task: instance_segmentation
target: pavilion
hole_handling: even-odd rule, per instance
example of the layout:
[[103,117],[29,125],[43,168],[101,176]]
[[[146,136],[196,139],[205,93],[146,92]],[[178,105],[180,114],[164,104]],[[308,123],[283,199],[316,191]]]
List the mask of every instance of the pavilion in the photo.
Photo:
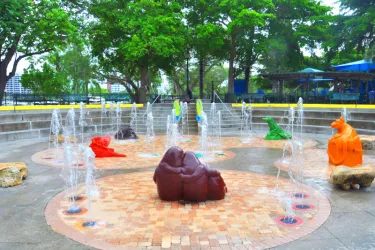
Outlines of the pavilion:
[[[359,94],[360,82],[364,82],[366,87],[364,88],[368,91],[369,82],[375,80],[375,74],[361,71],[357,72],[352,72],[357,66],[347,64],[343,65],[333,66],[338,68],[340,70],[346,70],[338,72],[336,71],[326,72],[310,68],[305,69],[298,72],[273,73],[269,74],[262,74],[261,76],[272,81],[277,81],[279,86],[278,91],[279,96],[283,99],[284,95],[284,87],[285,81],[302,81],[307,94],[310,90],[310,83],[315,81],[316,82],[324,80],[329,80],[333,82],[334,88],[333,92],[337,92],[338,86],[341,82],[345,82],[350,81],[354,82],[356,86],[356,93],[351,94],[356,94],[359,99]],[[366,102],[368,101],[367,92],[364,96]],[[366,69],[366,66],[362,66],[362,70]]]

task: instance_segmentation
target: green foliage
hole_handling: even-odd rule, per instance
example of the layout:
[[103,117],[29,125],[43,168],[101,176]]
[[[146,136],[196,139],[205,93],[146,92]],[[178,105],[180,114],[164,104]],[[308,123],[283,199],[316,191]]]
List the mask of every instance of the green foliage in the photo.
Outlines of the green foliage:
[[67,51],[62,57],[62,67],[69,77],[72,83],[72,88],[74,91],[74,93],[84,93],[84,92],[88,93],[88,88],[93,87],[98,90],[100,89],[99,83],[94,79],[99,77],[96,73],[96,65],[91,62],[92,61],[89,54],[85,54],[83,49],[75,45],[74,47]]
[[[26,0],[2,0],[0,3],[0,92],[0,104],[1,104],[6,82],[15,74],[18,64],[23,58],[55,50],[57,48],[63,48],[72,40],[78,41],[76,23],[72,21],[68,13],[59,5],[61,1],[55,0],[42,0],[38,1]],[[15,63],[10,65],[10,60],[15,56]],[[12,67],[7,70],[8,66]]]
[[[233,92],[235,77],[243,77],[249,81],[249,92],[255,92],[259,88],[266,90],[271,88],[270,82],[251,74],[254,65],[261,64],[260,73],[290,72],[309,67],[325,70],[332,70],[331,66],[375,56],[375,1],[338,0],[341,4],[341,15],[331,16],[330,8],[322,5],[320,0],[143,0],[135,1],[113,0],[1,0],[0,5],[0,100],[7,80],[14,74],[20,60],[27,57],[48,52],[49,56],[40,58],[41,68],[34,67],[34,63],[25,72],[22,82],[34,91],[56,93],[58,89],[80,93],[91,91],[100,91],[99,80],[107,79],[109,83],[118,83],[124,85],[128,93],[138,93],[142,87],[150,93],[156,93],[163,74],[167,75],[173,93],[182,95],[186,94],[186,51],[191,53],[189,84],[192,86],[194,95],[198,95],[200,82],[204,82],[204,93],[210,94],[212,80],[218,93]],[[315,55],[315,51],[320,48],[324,49],[323,57]],[[229,61],[229,69],[222,67],[223,61]],[[13,69],[10,63],[15,56],[16,60]],[[307,57],[303,51],[309,51],[311,55]],[[288,83],[292,88],[296,83]]]
[[194,50],[198,59],[207,59],[207,56],[214,56],[223,59],[225,58],[225,42],[224,38],[225,34],[225,29],[219,22],[219,7],[215,4],[216,0],[205,0],[199,1],[193,0],[181,1],[184,2],[184,7],[187,9],[185,17],[186,17],[189,34],[189,47]]
[[167,71],[172,67],[174,63],[184,57],[185,51],[185,29],[182,21],[181,6],[174,1],[168,1],[164,0],[158,1],[143,0],[139,1],[127,1],[115,0],[111,1],[103,0],[92,1],[89,7],[89,13],[96,19],[91,23],[90,33],[93,55],[98,57],[100,63],[107,72],[121,75],[128,78],[123,84],[130,84],[133,89],[137,89],[136,85],[130,83],[139,77],[142,86],[149,90],[150,86],[151,73],[157,74],[159,69]]
[[[258,42],[259,38],[266,30],[266,24],[275,16],[271,13],[274,7],[274,6],[271,0],[248,0],[244,1],[240,0],[231,1],[227,0],[218,0],[217,3],[219,6],[219,23],[224,26],[226,31],[225,38],[225,44],[226,42],[229,58],[228,93],[234,93],[234,80],[235,76],[234,67],[234,62],[237,57],[241,47],[246,46],[250,43],[250,48],[245,48],[241,51],[247,54],[245,61],[249,61],[246,63],[251,66],[251,59],[253,62],[254,50],[262,51],[264,46],[262,42]],[[256,48],[258,44],[260,48]]]
[[359,53],[354,49],[350,51],[345,50],[339,51],[336,55],[331,61],[332,66],[333,65],[337,65],[351,62],[361,60],[365,57],[364,56],[362,53]]
[[99,93],[103,94],[107,94],[109,93],[108,89],[104,88],[106,89],[100,88],[99,89],[96,87],[90,87],[89,89],[89,93],[97,93],[95,94]]
[[[204,74],[204,82],[206,83],[204,86],[204,93],[210,95],[212,88],[212,80],[214,83],[214,88],[216,92],[221,93],[226,93],[227,89],[227,85],[222,83],[227,80],[228,74],[228,69],[220,65],[211,65],[210,67],[206,67],[206,70]],[[180,67],[172,75],[168,75],[168,81],[171,83],[168,92],[178,95],[186,95],[186,68]],[[199,94],[199,65],[193,64],[189,70],[189,84],[192,88],[193,96],[198,98]]]
[[28,54],[51,50],[56,47],[66,45],[67,40],[76,39],[76,27],[70,20],[68,14],[59,6],[58,1],[52,0],[31,1],[29,0],[2,0],[0,3],[0,9],[3,13],[0,17],[0,32],[2,35],[0,39],[1,48],[7,48],[16,47],[17,52]]
[[340,0],[341,8],[345,15],[338,16],[337,20],[339,28],[337,36],[342,40],[345,47],[349,50],[356,48],[358,52],[364,53],[368,48],[373,46],[375,43],[374,35],[375,31],[375,1],[373,0],[362,1],[346,0]]
[[211,70],[206,73],[204,77],[204,81],[206,82],[205,89],[205,93],[210,94],[211,96],[212,86],[212,81],[214,84],[214,89],[217,93],[221,93],[223,94],[227,92],[227,83],[226,83],[228,76],[228,68],[223,68],[225,67],[218,65],[220,66],[213,66]]
[[252,81],[251,87],[249,91],[251,93],[256,93],[258,89],[262,89],[265,92],[271,92],[272,88],[272,86],[271,82],[267,79],[263,78],[260,76],[255,76],[251,78],[251,83]]
[[[60,52],[53,52],[41,57],[35,62],[31,60],[31,64],[28,69],[26,69],[24,73],[25,77],[23,83],[31,88],[35,92],[46,94],[53,93],[66,93],[70,92],[79,93],[84,93],[88,94],[89,89],[95,89],[98,93],[100,90],[100,86],[96,72],[96,66],[92,64],[89,55],[85,55],[79,47],[74,47],[63,54]],[[37,70],[34,65],[37,64],[43,64],[42,70]],[[61,87],[61,92],[55,90],[56,86],[48,86],[49,84],[53,85],[55,84],[59,87]],[[51,76],[51,80],[43,82],[42,81],[49,78]],[[49,92],[50,88],[54,92]]]
[[327,34],[326,30],[330,23],[331,17],[329,14],[330,8],[322,5],[317,0],[273,0],[276,9],[275,14],[276,18],[272,20],[269,25],[268,47],[267,52],[263,54],[262,63],[265,67],[265,71],[271,73],[297,71],[303,68],[304,56],[303,58],[302,47],[311,51],[319,47],[319,45],[327,39]]
[[21,79],[21,83],[24,88],[31,89],[33,93],[42,94],[61,94],[68,93],[69,89],[69,82],[65,73],[60,71],[56,71],[53,67],[46,63],[42,64],[42,70],[34,69],[36,68],[32,65],[27,69],[23,72]]

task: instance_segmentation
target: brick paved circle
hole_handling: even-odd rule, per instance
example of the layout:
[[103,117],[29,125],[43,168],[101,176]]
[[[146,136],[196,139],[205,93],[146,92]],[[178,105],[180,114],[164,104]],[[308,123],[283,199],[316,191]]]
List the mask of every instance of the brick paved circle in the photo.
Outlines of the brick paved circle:
[[[180,249],[191,249],[220,247],[224,249],[250,247],[262,249],[273,247],[298,239],[311,233],[324,223],[330,214],[331,208],[326,196],[307,186],[302,186],[303,192],[309,194],[308,204],[314,203],[314,209],[307,211],[295,211],[297,217],[304,219],[300,226],[281,226],[275,221],[279,217],[285,215],[283,207],[275,196],[273,191],[276,183],[276,177],[248,172],[234,171],[221,171],[229,191],[224,200],[198,203],[182,202],[165,202],[160,200],[157,194],[156,187],[152,180],[153,171],[142,172],[104,177],[96,181],[102,193],[100,197],[92,203],[93,209],[85,214],[74,216],[67,216],[62,212],[68,207],[68,192],[64,191],[53,198],[46,207],[45,214],[47,222],[55,231],[83,244],[100,249],[148,248],[157,247]],[[287,197],[289,193],[300,191],[287,180],[281,178],[278,191],[283,191]],[[96,229],[84,228],[81,224],[91,219],[97,221],[100,226]],[[85,187],[81,184],[78,188],[78,195],[84,195]],[[87,203],[80,203],[82,207]]]
[[[115,152],[126,154],[127,157],[118,157],[96,158],[96,162],[95,164],[98,169],[130,169],[154,167],[158,165],[165,152],[165,136],[156,136],[155,144],[154,148],[146,144],[142,135],[138,142],[133,142],[129,143],[112,141],[109,147],[115,149]],[[36,163],[49,166],[58,167],[62,167],[64,161],[56,162],[56,149],[52,148],[37,153],[32,156],[32,160]],[[197,136],[190,136],[187,138],[191,138],[191,141],[184,141],[179,143],[179,146],[186,151],[197,151],[199,148]],[[227,160],[235,157],[235,153],[224,149],[223,151],[224,155],[216,155],[212,158],[209,152],[208,158],[211,160],[206,162],[207,163]],[[59,155],[63,155],[63,148],[60,148]]]
[[[165,136],[156,136],[155,145],[155,152],[159,155],[155,157],[139,157],[143,154],[152,152],[151,147],[145,144],[143,135],[138,142],[124,143],[117,143],[114,139],[109,147],[114,148],[116,152],[122,153],[128,156],[124,158],[117,157],[115,158],[96,158],[96,167],[100,169],[126,169],[145,168],[157,166],[161,159],[165,150]],[[267,141],[260,137],[256,137],[249,143],[240,143],[240,137],[222,137],[222,146],[224,155],[215,154],[215,158],[208,154],[206,163],[222,161],[230,159],[235,157],[235,153],[227,149],[236,148],[256,147],[277,148],[283,148],[285,144],[285,141]],[[56,161],[56,148],[52,148],[37,153],[32,156],[33,161],[38,164],[56,167],[64,166],[62,160]],[[187,137],[191,140],[181,142],[177,145],[185,151],[199,151],[199,137],[195,135],[191,135]],[[314,147],[317,143],[313,140],[307,140],[305,144],[306,148]],[[62,147],[59,153],[61,157],[63,153]],[[79,162],[82,167],[83,163]]]

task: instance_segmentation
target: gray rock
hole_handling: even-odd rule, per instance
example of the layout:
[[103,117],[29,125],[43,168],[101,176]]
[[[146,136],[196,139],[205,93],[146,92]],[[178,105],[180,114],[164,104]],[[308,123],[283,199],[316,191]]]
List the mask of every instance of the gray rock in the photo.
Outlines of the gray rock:
[[16,162],[14,163],[0,163],[0,187],[9,187],[19,185],[21,184],[23,179],[27,178],[27,169],[26,165],[22,162]]
[[370,166],[366,166],[355,168],[348,167],[344,166],[334,167],[330,177],[330,182],[333,184],[338,185],[345,190],[349,190],[353,185],[353,188],[357,189],[358,185],[362,187],[370,187],[375,177],[375,170]]

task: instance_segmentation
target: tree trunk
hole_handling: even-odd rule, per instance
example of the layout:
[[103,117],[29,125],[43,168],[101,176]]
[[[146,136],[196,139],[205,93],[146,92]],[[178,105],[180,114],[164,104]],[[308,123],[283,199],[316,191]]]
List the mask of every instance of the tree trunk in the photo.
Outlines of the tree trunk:
[[199,91],[200,97],[202,100],[204,92],[203,90],[204,82],[203,84],[204,74],[204,61],[202,57],[199,61]]
[[18,44],[19,38],[17,40],[17,44],[15,44],[9,49],[8,50],[5,57],[1,62],[0,60],[0,106],[2,106],[2,103],[4,95],[6,84],[9,79],[15,75],[16,67],[17,67],[17,63],[14,64],[11,72],[7,75],[7,69],[8,65],[16,52],[16,45]]
[[173,81],[174,90],[174,94],[177,95],[179,95],[180,97],[182,90],[181,92],[181,87],[178,81],[178,79],[176,76]]
[[136,98],[138,95],[138,89],[134,89],[134,94],[131,89],[128,85],[126,82],[126,84],[122,84],[126,89],[132,100],[132,102],[136,102]]
[[140,73],[141,87],[145,88],[147,91],[149,86],[148,79],[148,67],[146,66],[141,66],[140,69]]
[[141,66],[140,69],[140,73],[141,85],[139,89],[139,95],[138,102],[141,103],[146,103],[147,101],[147,93],[149,92],[148,85],[148,67],[146,66]]
[[78,93],[79,82],[77,80],[73,80],[75,81],[75,85],[74,92],[75,94],[79,94]]
[[[229,62],[229,68],[228,87],[228,96],[233,96],[229,98],[231,99],[234,99],[234,62],[236,54],[236,49],[235,45],[236,43],[236,38],[234,34],[232,34],[231,38],[231,42],[229,54],[230,55]],[[232,101],[234,100],[229,100]]]
[[4,98],[5,89],[7,81],[6,70],[7,68],[3,65],[0,64],[0,106],[2,106],[3,96]]
[[234,65],[235,53],[233,53],[231,52],[229,61],[229,65],[228,82],[228,93],[233,94],[234,92]]
[[244,74],[245,74],[245,93],[249,93],[250,92],[249,90],[251,89],[249,85],[250,81],[250,71],[251,67],[250,66],[246,66]]
[[85,83],[86,93],[87,100],[87,104],[89,104],[89,91],[88,87],[89,83]]

